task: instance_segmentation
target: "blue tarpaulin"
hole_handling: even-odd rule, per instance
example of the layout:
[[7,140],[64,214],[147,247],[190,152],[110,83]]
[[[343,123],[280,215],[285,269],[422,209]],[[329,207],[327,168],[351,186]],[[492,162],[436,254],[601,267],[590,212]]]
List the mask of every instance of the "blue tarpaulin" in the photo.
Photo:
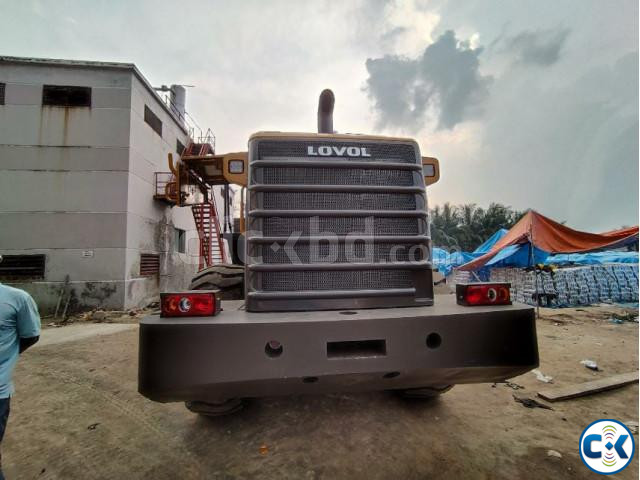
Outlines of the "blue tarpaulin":
[[559,254],[547,256],[545,263],[549,265],[573,265],[571,264],[582,265],[604,264],[613,263],[628,263],[635,264],[639,263],[639,252],[605,251],[601,252],[582,254]]
[[[472,252],[454,252],[450,253],[443,249],[434,246],[432,253],[434,266],[445,276],[449,275],[453,269],[470,261],[488,252],[509,230],[501,229],[496,232],[482,244]],[[527,245],[514,245],[505,249],[498,254],[487,266],[528,266],[528,248],[521,249]],[[534,263],[539,263],[543,261],[547,254],[536,249]]]
[[530,252],[530,244],[519,244],[506,247],[503,249],[484,265],[488,267],[496,268],[501,267],[525,267],[534,265],[540,263],[544,263],[549,255],[549,253],[534,247],[532,252]]
[[483,243],[475,249],[472,253],[475,254],[483,254],[489,252],[494,245],[509,231],[503,228],[497,231]]
[[450,253],[443,249],[436,247],[432,248],[432,258],[433,264],[445,277],[451,273],[452,269],[476,258],[478,255],[466,252],[454,252]]
[[434,266],[438,267],[446,262],[449,253],[444,250],[444,249],[437,247],[433,247],[432,250],[432,261],[434,265]]
[[436,267],[439,272],[446,276],[450,273],[454,266],[449,264],[449,253],[445,250],[437,247],[433,247],[432,252],[432,262],[434,267]]

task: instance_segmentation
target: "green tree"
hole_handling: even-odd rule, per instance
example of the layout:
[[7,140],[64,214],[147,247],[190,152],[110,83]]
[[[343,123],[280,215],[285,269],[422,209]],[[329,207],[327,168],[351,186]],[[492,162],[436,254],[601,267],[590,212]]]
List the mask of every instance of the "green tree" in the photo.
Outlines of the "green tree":
[[438,206],[431,210],[431,235],[433,244],[442,248],[449,249],[457,248],[457,229],[459,222],[458,214],[456,208],[447,202],[442,207]]
[[502,228],[509,229],[520,219],[525,212],[514,211],[511,207],[496,203],[491,203],[485,210],[473,203],[454,206],[447,202],[443,205],[434,207],[431,211],[431,234],[433,245],[448,250],[472,251],[497,231]]
[[475,204],[466,204],[458,207],[460,222],[458,226],[458,243],[463,250],[468,251],[470,246],[477,245],[483,242],[485,229],[483,225],[485,216],[485,212],[482,208],[478,208]]

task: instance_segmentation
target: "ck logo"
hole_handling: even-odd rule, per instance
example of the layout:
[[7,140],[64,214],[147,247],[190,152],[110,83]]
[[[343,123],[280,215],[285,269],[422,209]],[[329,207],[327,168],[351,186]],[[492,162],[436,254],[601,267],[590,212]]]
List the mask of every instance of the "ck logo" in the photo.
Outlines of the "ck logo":
[[633,436],[627,427],[619,421],[607,419],[603,419],[590,424],[581,435],[579,449],[582,460],[588,468],[597,473],[608,475],[621,471],[630,463],[634,455],[635,443]]

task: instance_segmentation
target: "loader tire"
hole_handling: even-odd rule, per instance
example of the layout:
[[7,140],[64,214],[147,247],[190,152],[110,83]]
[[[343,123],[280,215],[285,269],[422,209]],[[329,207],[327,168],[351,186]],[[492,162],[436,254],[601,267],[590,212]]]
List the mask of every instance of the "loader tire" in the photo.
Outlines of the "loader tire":
[[244,406],[243,400],[237,398],[233,398],[218,402],[189,401],[185,402],[186,408],[190,411],[197,414],[209,417],[215,417],[233,414],[241,410]]
[[438,398],[441,395],[447,392],[453,388],[453,385],[444,385],[442,386],[431,386],[400,390],[398,392],[403,398],[414,399],[425,399],[425,400]]
[[242,300],[244,297],[244,266],[231,264],[220,264],[211,266],[197,273],[192,280],[190,286],[190,290],[220,290],[219,298],[223,300]]

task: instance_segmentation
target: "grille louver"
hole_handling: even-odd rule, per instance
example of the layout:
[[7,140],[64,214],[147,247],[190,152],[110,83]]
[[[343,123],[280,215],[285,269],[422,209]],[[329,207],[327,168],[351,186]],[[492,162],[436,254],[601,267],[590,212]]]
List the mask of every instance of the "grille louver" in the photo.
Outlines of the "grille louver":
[[335,168],[273,167],[263,167],[262,172],[262,183],[269,185],[277,184],[324,185],[359,185],[382,186],[386,185],[409,186],[415,185],[414,173],[409,170],[375,170],[359,168],[349,168],[339,169]]
[[299,242],[293,246],[288,246],[283,243],[274,242],[270,244],[261,246],[257,256],[261,256],[263,264],[322,263],[374,262],[373,263],[404,262],[412,260],[419,261],[427,258],[425,245],[400,245],[392,243],[377,243],[368,245],[363,242],[352,242],[348,244],[344,242],[329,243],[320,241],[315,246]]
[[411,194],[381,193],[308,192],[263,192],[263,209],[292,210],[412,210],[416,209],[415,195]]
[[[263,236],[286,236],[296,231],[303,236],[312,235],[312,229],[316,232],[332,232],[337,235],[346,235],[353,232],[364,232],[367,225],[367,217],[333,217],[329,216],[315,217],[281,217],[275,216],[263,218]],[[405,236],[416,235],[425,230],[424,223],[420,218],[399,218],[377,217],[371,216],[368,223],[372,228],[373,235],[392,235]]]

